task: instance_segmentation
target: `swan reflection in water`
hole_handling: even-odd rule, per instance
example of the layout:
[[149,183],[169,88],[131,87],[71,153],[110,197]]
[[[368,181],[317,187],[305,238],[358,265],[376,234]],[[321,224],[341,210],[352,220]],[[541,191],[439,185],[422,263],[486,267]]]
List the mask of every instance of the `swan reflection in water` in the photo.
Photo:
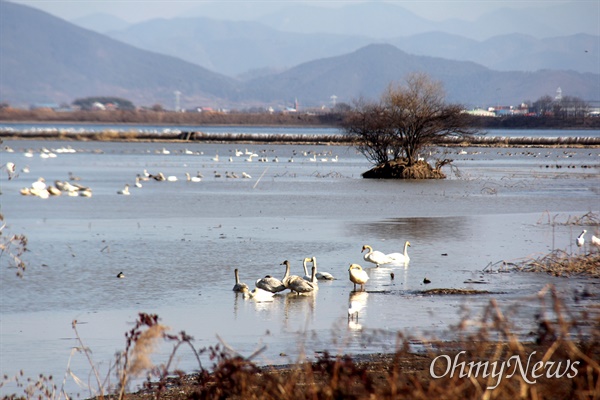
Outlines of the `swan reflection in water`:
[[348,326],[350,330],[361,330],[362,326],[359,322],[359,315],[364,316],[364,312],[366,309],[369,293],[365,292],[357,292],[355,291],[350,293],[349,298],[348,319]]

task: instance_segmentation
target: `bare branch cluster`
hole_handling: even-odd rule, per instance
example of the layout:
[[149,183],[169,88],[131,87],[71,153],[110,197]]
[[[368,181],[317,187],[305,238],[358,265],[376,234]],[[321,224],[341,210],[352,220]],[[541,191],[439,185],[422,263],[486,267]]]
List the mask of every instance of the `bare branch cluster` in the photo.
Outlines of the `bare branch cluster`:
[[416,73],[408,76],[405,86],[390,84],[378,103],[359,100],[344,122],[344,130],[358,141],[357,149],[371,162],[378,165],[401,158],[406,159],[409,167],[417,162],[419,153],[424,147],[435,144],[438,139],[447,136],[459,136],[473,135],[476,131],[470,128],[468,116],[463,112],[464,108],[458,104],[446,104],[445,93],[441,83],[430,79],[426,74]]

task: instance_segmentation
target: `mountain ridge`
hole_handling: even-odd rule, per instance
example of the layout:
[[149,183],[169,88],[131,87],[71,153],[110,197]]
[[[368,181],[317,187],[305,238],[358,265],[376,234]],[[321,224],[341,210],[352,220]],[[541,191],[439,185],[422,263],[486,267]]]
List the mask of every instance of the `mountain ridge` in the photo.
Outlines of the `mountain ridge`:
[[123,97],[145,107],[160,103],[171,110],[177,92],[181,93],[181,106],[188,109],[200,106],[232,108],[292,105],[296,98],[306,107],[318,107],[329,104],[333,95],[338,96],[338,102],[350,102],[360,96],[377,98],[390,82],[400,82],[408,72],[421,71],[444,83],[449,100],[460,102],[470,106],[535,100],[542,95],[553,95],[558,87],[562,87],[563,94],[580,97],[586,100],[598,101],[600,74],[580,73],[572,71],[498,72],[475,63],[409,54],[387,43],[366,45],[352,52],[299,63],[282,72],[244,81],[232,78],[178,58],[136,48],[92,31],[87,30],[38,10],[8,2],[0,1],[0,101],[22,106],[38,103],[69,103],[77,98],[100,95]]

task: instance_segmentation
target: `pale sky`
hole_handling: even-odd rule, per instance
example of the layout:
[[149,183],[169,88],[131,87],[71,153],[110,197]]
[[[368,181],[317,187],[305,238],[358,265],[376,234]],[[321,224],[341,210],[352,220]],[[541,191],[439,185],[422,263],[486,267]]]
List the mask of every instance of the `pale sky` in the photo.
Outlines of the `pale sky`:
[[[112,14],[126,21],[132,23],[154,18],[169,18],[185,16],[186,12],[215,4],[209,0],[61,0],[10,0],[16,3],[23,4],[43,10],[66,20],[71,20],[94,13],[105,13]],[[452,18],[471,20],[495,9],[504,8],[546,7],[550,4],[559,4],[569,2],[562,0],[396,0],[388,2],[397,4],[409,10],[422,17],[434,20],[440,20]],[[337,7],[353,2],[348,0],[328,1],[304,0],[219,0],[219,6],[226,5],[237,8],[241,6],[265,7],[285,4],[309,4],[315,6]],[[595,2],[599,0],[576,0],[576,2]],[[362,0],[357,0],[354,2],[370,2]],[[222,19],[227,19],[227,15],[223,15]]]

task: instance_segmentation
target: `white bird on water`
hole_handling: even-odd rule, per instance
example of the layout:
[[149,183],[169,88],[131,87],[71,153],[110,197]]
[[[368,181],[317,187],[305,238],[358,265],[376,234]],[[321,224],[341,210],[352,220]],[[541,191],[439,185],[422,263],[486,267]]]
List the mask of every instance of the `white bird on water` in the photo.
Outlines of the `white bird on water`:
[[359,284],[361,285],[361,290],[364,290],[364,285],[369,279],[367,272],[363,270],[361,266],[357,264],[351,264],[349,268],[349,278],[352,283],[354,283],[354,290],[356,290],[356,285]]
[[409,241],[405,241],[404,249],[403,253],[391,253],[386,255],[387,257],[392,258],[394,263],[401,263],[408,264],[410,260],[410,258],[408,255],[407,250],[411,245]]
[[126,184],[124,188],[118,191],[117,190],[117,194],[124,195],[130,195],[129,188],[129,184]]
[[599,238],[594,235],[592,235],[591,242],[592,244],[596,246],[600,246],[600,238]]
[[319,272],[317,266],[316,257],[313,256],[311,260],[313,265],[317,271],[315,277],[316,275],[317,280],[335,280],[334,276],[331,273],[327,272]]
[[186,178],[188,182],[201,182],[201,178],[197,176],[192,177],[187,171],[186,174]]
[[393,263],[394,259],[379,251],[374,251],[370,245],[363,245],[361,253],[368,249],[368,252],[362,258],[366,261],[374,264],[378,267],[383,264]]
[[258,288],[256,288],[249,292],[244,292],[244,297],[247,298],[251,299],[257,302],[266,302],[273,301],[273,299],[274,293],[267,291],[257,287]]
[[312,276],[308,274],[307,264],[308,262],[312,262],[312,259],[310,258],[304,258],[303,263],[303,267],[305,275],[302,278],[307,281],[310,282],[312,281]]
[[576,245],[579,247],[583,247],[585,243],[585,240],[584,236],[587,231],[588,230],[583,230],[580,235],[576,238]]

